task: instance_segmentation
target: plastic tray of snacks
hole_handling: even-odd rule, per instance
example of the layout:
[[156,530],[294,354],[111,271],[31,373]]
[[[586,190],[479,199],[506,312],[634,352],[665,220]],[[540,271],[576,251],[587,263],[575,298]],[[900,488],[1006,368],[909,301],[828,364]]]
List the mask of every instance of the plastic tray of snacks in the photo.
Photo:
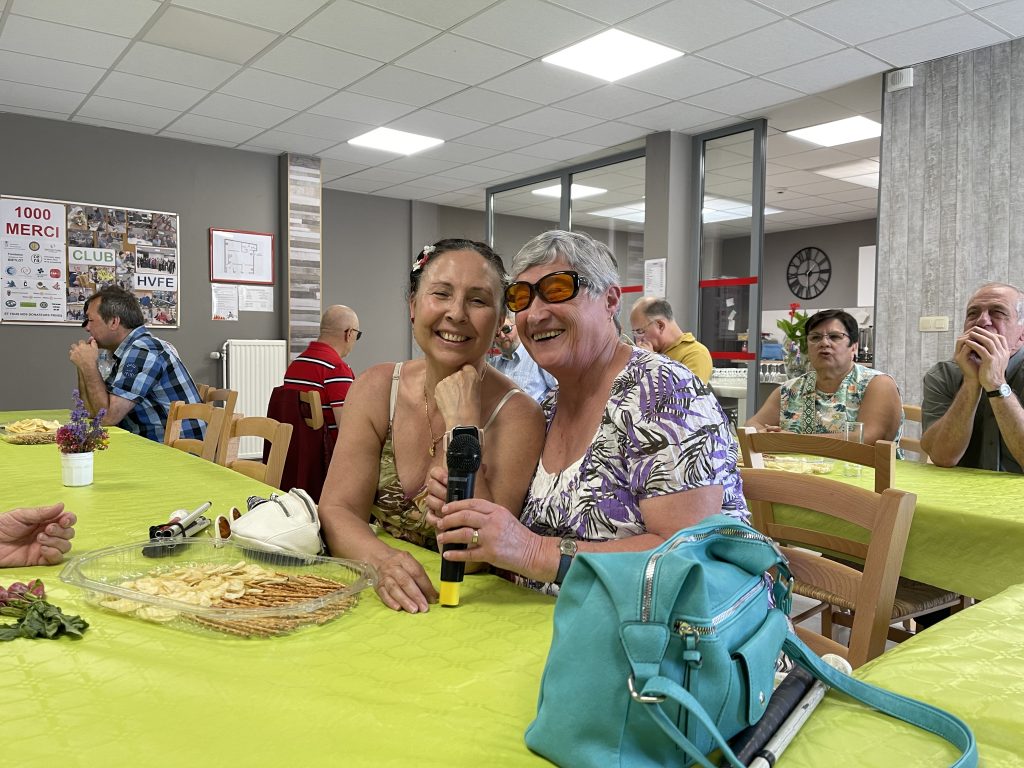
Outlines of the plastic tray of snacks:
[[60,421],[31,418],[0,424],[0,438],[9,443],[29,445],[40,444],[52,444],[56,442],[56,431],[60,425]]
[[829,458],[809,456],[763,454],[764,468],[783,470],[797,473],[822,475],[830,473],[834,467],[834,461]]
[[322,556],[262,552],[203,537],[175,543],[153,540],[109,547],[82,554],[69,561],[60,574],[61,580],[84,590],[90,602],[113,612],[184,629],[207,630],[248,637],[267,637],[285,634],[304,626],[325,623],[349,611],[355,604],[361,591],[377,582],[375,570],[366,563]]

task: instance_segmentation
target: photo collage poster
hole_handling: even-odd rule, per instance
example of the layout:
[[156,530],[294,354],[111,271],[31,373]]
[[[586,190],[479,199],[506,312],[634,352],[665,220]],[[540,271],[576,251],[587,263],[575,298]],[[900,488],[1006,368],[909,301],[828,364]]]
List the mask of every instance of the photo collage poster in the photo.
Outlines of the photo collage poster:
[[178,218],[175,214],[75,203],[4,199],[0,208],[3,238],[0,242],[0,264],[4,277],[5,294],[0,319],[9,321],[80,324],[85,318],[84,300],[106,285],[116,285],[134,293],[139,300],[147,325],[154,327],[177,327],[179,322],[179,275]]

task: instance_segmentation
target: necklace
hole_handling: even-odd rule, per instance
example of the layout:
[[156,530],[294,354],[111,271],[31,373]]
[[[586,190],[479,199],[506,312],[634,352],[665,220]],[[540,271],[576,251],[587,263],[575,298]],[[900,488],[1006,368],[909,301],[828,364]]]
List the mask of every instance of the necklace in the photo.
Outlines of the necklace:
[[425,413],[431,440],[431,443],[429,447],[429,456],[434,457],[436,453],[436,447],[438,443],[443,437],[444,433],[435,437],[432,428],[432,421],[429,409],[428,398],[425,387],[423,392],[424,400],[424,405]]

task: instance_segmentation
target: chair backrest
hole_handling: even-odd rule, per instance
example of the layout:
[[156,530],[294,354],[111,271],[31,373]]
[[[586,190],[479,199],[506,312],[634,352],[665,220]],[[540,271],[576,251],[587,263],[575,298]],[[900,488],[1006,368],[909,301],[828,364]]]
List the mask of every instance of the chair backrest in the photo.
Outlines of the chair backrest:
[[[909,451],[915,454],[919,463],[928,463],[929,459],[928,455],[921,446],[920,439],[903,435],[900,441],[900,445],[905,451]],[[903,404],[903,410],[905,421],[910,422],[915,422],[919,424],[922,422],[922,406]]]
[[[893,609],[896,588],[916,502],[915,494],[890,488],[877,493],[824,477],[758,468],[741,468],[744,494],[751,509],[756,527],[780,543],[824,551],[863,561],[864,569],[860,571],[826,557],[795,558],[791,564],[796,580],[840,596],[855,612],[846,657],[855,668],[883,652]],[[866,532],[867,543],[832,532],[776,523],[774,504],[782,504],[808,509],[855,526]],[[801,634],[817,652],[836,650],[836,642],[823,637],[817,645],[805,629]]]
[[239,392],[229,389],[217,389],[207,385],[203,397],[203,401],[210,404],[223,403],[223,409],[225,413],[222,429],[222,434],[218,448],[216,462],[223,465],[229,449],[231,427]]
[[827,457],[837,461],[853,463],[874,469],[874,491],[880,493],[893,485],[895,473],[896,445],[889,441],[878,441],[873,445],[850,442],[825,434],[807,435],[784,432],[759,432],[753,427],[743,427],[737,434],[744,463],[749,468],[765,468],[763,454],[790,453]]
[[[164,438],[165,444],[210,461],[215,461],[222,436],[222,429],[225,418],[225,409],[206,403],[186,403],[182,401],[175,401],[171,405],[165,427]],[[187,419],[199,420],[206,423],[204,440],[179,437],[182,421]]]
[[292,425],[263,416],[251,416],[233,420],[229,437],[259,437],[270,443],[271,447],[266,463],[247,459],[238,459],[226,462],[225,466],[279,489],[293,429]]
[[197,383],[196,386],[201,402],[207,402],[206,395],[209,390],[212,389],[211,385],[201,383]]
[[303,417],[306,424],[314,430],[324,427],[324,421],[322,409],[322,403],[319,392],[315,390],[308,391],[299,393],[299,400],[309,406],[310,415],[307,417],[303,411]]

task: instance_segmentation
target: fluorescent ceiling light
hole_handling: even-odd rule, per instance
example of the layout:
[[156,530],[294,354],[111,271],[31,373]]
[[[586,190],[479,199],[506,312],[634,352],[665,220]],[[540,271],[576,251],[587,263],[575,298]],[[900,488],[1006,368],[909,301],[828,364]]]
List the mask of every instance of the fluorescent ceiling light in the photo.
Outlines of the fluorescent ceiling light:
[[813,171],[814,173],[827,177],[877,189],[879,182],[879,163],[877,159],[864,159],[855,162],[822,168]]
[[[575,183],[571,185],[571,199],[581,199],[606,193],[607,189],[593,187]],[[548,197],[560,198],[561,194],[561,185],[556,185],[544,188],[533,190],[531,194]]]
[[857,116],[787,132],[787,135],[816,144],[829,147],[881,136],[881,125],[877,122],[861,116]]
[[544,58],[543,62],[557,65],[612,82],[682,56],[683,52],[613,29],[611,29]]
[[405,155],[409,155],[443,143],[444,140],[387,128],[378,128],[349,140],[349,144],[381,150]]
[[605,209],[582,212],[588,215],[623,220],[638,223],[643,223],[645,219],[645,202],[642,201],[637,203],[614,207]]
[[[705,197],[704,206],[702,213],[702,222],[707,223],[749,218],[752,214],[752,206],[748,203],[723,198]],[[764,209],[764,214],[769,215],[783,212],[784,211],[767,206]]]

